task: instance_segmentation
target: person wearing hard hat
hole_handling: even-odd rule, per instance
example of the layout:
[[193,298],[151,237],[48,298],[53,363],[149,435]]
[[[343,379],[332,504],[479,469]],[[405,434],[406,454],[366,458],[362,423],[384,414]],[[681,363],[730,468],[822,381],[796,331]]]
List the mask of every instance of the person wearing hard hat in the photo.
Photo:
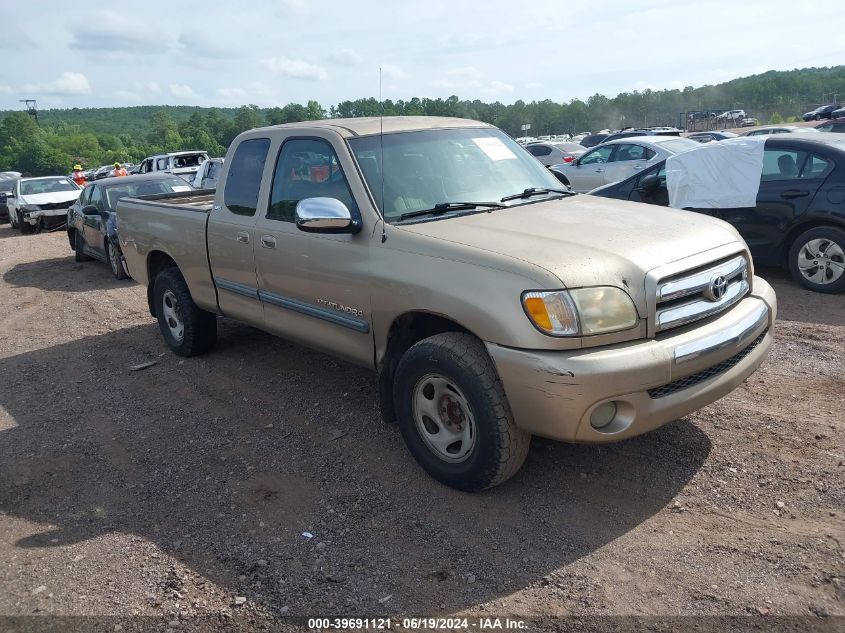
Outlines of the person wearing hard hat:
[[82,187],[86,186],[86,179],[82,170],[82,166],[79,164],[75,164],[73,167],[72,180],[78,185]]
[[117,177],[120,176],[127,176],[128,174],[126,170],[119,162],[115,162],[114,167],[113,176]]

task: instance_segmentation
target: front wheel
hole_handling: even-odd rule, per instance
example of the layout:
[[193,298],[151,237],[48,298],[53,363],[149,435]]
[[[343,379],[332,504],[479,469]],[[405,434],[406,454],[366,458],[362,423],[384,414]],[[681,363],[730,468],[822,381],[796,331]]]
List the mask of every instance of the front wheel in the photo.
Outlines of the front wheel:
[[401,432],[409,450],[418,462],[433,478],[453,488],[473,492],[500,484],[515,474],[525,461],[530,444],[531,435],[515,425],[505,393],[495,368],[481,341],[469,334],[453,332],[432,336],[417,343],[402,356],[396,371],[394,386],[394,400]]
[[25,222],[18,212],[18,226],[22,234],[32,234],[33,230],[32,226],[26,220]]
[[817,292],[834,293],[845,291],[845,231],[836,227],[816,227],[805,232],[798,236],[791,246],[788,257],[789,270],[794,279],[806,288]]
[[153,288],[154,305],[161,332],[169,347],[178,355],[188,357],[202,354],[212,349],[216,343],[217,333],[216,316],[197,307],[191,296],[185,280],[177,268],[171,267],[163,270],[156,276]]
[[107,239],[106,242],[108,258],[113,275],[118,280],[123,280],[128,278],[128,275],[121,251],[118,246],[109,239]]
[[74,231],[73,235],[74,245],[74,257],[76,262],[82,262],[89,261],[91,258],[84,251],[84,240],[79,232],[80,231]]

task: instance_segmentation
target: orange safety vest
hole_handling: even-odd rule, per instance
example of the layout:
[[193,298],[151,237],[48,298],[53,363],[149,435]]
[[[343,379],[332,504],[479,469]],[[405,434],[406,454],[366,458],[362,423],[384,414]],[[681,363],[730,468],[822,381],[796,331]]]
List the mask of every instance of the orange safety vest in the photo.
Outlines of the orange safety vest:
[[82,171],[74,171],[72,178],[74,182],[80,186],[85,186],[86,182],[87,182],[84,176]]
[[122,176],[126,176],[128,175],[126,169],[121,167],[122,168],[116,168],[113,175],[116,177]]

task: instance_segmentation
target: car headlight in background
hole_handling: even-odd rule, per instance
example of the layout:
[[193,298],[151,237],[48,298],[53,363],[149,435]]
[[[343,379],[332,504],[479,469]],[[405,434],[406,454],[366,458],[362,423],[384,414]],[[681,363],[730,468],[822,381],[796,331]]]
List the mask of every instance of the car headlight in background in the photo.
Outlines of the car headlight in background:
[[585,336],[620,331],[633,328],[640,320],[633,302],[628,294],[619,288],[608,286],[601,286],[557,291],[529,291],[522,294],[523,307],[531,320],[542,332],[554,336]]

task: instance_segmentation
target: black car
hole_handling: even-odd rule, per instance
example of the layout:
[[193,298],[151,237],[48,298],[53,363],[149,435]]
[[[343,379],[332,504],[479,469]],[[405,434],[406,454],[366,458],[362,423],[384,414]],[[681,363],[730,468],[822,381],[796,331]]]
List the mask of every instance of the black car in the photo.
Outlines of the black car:
[[[765,140],[763,170],[755,208],[691,209],[725,220],[736,228],[747,243],[756,262],[762,265],[782,266],[788,269],[795,280],[810,290],[833,293],[845,291],[845,141],[832,136],[821,139],[795,134],[771,136]],[[665,161],[661,161],[652,167],[627,179],[593,191],[591,195],[669,206]]]
[[117,236],[117,219],[115,211],[118,202],[121,198],[189,191],[193,189],[185,180],[168,173],[157,173],[129,176],[104,178],[88,184],[84,189],[75,203],[68,210],[67,229],[70,246],[75,253],[75,261],[80,262],[94,258],[110,264],[112,272],[117,279],[124,279],[128,276]]
[[609,134],[593,134],[585,137],[578,143],[586,148],[593,147],[602,143],[608,138]]
[[0,179],[0,219],[9,221],[9,210],[7,204],[7,194],[12,191],[16,179],[7,178],[3,179]]
[[843,116],[840,118],[835,118],[815,126],[815,129],[821,132],[845,133],[845,111],[843,111]]
[[842,106],[838,104],[827,105],[821,106],[809,112],[805,113],[802,117],[804,121],[818,120],[823,119],[830,119],[833,112],[841,108]]

